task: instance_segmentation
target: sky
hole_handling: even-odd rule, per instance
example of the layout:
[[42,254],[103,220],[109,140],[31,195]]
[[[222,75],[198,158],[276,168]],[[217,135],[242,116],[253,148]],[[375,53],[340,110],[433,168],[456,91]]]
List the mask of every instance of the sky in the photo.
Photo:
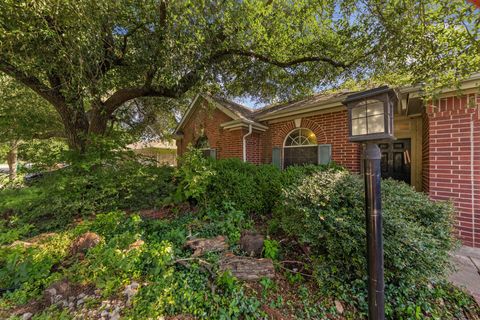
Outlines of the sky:
[[259,103],[250,97],[241,97],[243,98],[239,98],[231,99],[235,102],[242,105],[252,109],[258,109],[266,105],[265,103]]

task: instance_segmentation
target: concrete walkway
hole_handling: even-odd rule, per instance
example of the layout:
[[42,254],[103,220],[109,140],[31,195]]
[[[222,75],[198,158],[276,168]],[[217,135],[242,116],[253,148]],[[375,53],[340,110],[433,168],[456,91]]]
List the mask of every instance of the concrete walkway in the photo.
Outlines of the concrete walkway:
[[452,260],[457,270],[450,275],[449,280],[455,285],[464,288],[473,295],[478,304],[480,305],[480,248],[475,248],[463,246],[452,253]]

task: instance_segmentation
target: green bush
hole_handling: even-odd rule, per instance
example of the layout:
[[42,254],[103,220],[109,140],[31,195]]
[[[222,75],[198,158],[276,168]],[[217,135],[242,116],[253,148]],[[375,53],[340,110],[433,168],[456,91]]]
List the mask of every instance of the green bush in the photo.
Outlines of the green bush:
[[[356,286],[360,294],[364,292],[367,274],[366,265],[366,236],[364,202],[364,185],[361,177],[342,171],[326,171],[315,173],[300,180],[298,184],[285,188],[275,212],[278,225],[287,233],[310,247],[315,261],[315,274],[319,284],[323,289],[344,296]],[[382,192],[385,262],[385,279],[388,298],[399,294],[396,290],[402,291],[443,275],[449,265],[448,253],[454,246],[452,229],[453,223],[453,209],[447,204],[430,201],[426,195],[416,192],[409,185],[391,180],[383,180],[382,185]],[[363,298],[359,298],[358,302],[362,305]]]
[[40,231],[65,226],[76,217],[87,216],[97,213],[120,209],[126,209],[133,210],[161,206],[170,196],[174,188],[172,180],[173,169],[166,167],[158,167],[153,164],[139,162],[137,158],[126,157],[117,159],[112,159],[105,163],[78,163],[56,171],[48,173],[28,187],[17,189],[7,189],[0,191],[0,212],[9,212],[23,222],[33,224]]
[[329,169],[334,170],[344,170],[335,164],[324,166],[294,166],[282,171],[272,165],[254,165],[236,158],[213,160],[205,158],[199,150],[192,149],[183,156],[176,174],[179,185],[177,195],[178,199],[192,199],[205,208],[220,208],[224,202],[230,203],[237,209],[249,214],[256,214],[263,215],[270,214],[284,187],[292,184],[311,174]]

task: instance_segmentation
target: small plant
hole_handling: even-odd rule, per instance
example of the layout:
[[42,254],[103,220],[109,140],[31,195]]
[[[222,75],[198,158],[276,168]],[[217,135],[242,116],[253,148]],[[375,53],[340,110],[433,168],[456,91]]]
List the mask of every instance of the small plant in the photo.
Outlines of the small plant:
[[203,227],[202,232],[207,236],[226,235],[230,244],[235,244],[240,240],[241,230],[248,229],[251,227],[252,221],[246,218],[244,213],[234,207],[232,203],[224,202],[222,205],[221,209],[217,209],[207,210],[204,217],[205,221],[209,223]]
[[277,240],[265,239],[264,242],[263,254],[265,258],[269,258],[273,260],[274,260],[278,259],[280,250],[280,246]]
[[290,284],[295,284],[303,282],[304,278],[303,277],[300,273],[296,272],[292,272],[288,271],[286,273],[287,280],[288,280]]
[[228,291],[233,291],[235,288],[238,282],[237,278],[235,278],[229,270],[223,272],[217,277],[217,281],[216,281],[219,286]]
[[274,289],[275,287],[275,283],[272,279],[264,277],[260,280],[260,283],[262,287],[262,295],[264,299],[266,299],[270,291]]

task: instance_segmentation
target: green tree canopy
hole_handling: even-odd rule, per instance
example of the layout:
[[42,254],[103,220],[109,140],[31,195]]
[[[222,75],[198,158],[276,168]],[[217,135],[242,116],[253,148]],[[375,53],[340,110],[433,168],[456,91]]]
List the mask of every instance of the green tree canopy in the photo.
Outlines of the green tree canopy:
[[22,140],[43,139],[64,136],[63,129],[58,115],[50,104],[32,91],[8,76],[0,74],[0,143],[16,143]]
[[445,84],[475,71],[480,61],[478,35],[479,15],[473,6],[461,0],[367,0],[363,1],[339,0],[181,0],[177,1],[159,0],[132,1],[122,0],[91,1],[87,0],[22,0],[5,0],[0,3],[0,70],[18,80],[54,106],[62,121],[70,146],[77,150],[84,150],[90,134],[105,134],[109,121],[114,121],[118,110],[134,99],[154,99],[167,110],[174,108],[171,99],[183,98],[201,90],[218,91],[231,95],[249,95],[262,100],[283,99],[309,93],[318,88],[340,84],[348,79],[362,79],[394,73],[411,82],[426,81],[434,86]]

